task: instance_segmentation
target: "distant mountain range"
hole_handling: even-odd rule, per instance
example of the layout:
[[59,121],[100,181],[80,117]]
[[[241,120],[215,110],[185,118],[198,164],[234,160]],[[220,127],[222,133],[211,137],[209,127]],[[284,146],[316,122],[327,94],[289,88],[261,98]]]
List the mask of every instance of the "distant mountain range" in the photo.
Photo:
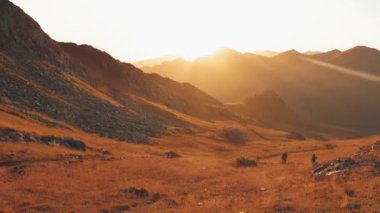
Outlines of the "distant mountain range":
[[[380,129],[380,81],[377,81],[380,75],[380,50],[362,46],[358,46],[345,51],[334,50],[322,53],[315,52],[303,54],[293,50],[280,53],[272,57],[265,57],[257,54],[241,53],[231,49],[225,49],[213,55],[199,58],[192,63],[181,59],[163,63],[156,66],[142,68],[146,72],[159,74],[181,82],[189,82],[222,101],[229,103],[240,102],[268,90],[272,91],[277,94],[286,102],[288,107],[300,116],[303,120],[312,125],[318,125],[317,130],[321,127],[328,132],[339,132],[343,135],[360,135],[378,133]],[[276,121],[272,121],[273,127]],[[297,125],[301,127],[306,125]]]
[[158,65],[165,61],[169,61],[177,58],[179,57],[171,55],[167,55],[165,56],[149,59],[136,61],[134,62],[133,63],[134,66],[141,68],[141,67],[152,66]]

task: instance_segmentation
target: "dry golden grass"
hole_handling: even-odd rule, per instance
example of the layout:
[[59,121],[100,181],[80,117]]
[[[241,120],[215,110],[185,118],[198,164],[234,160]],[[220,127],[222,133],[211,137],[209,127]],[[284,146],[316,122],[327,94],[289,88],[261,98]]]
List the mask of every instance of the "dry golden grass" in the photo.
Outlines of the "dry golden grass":
[[[1,117],[0,126],[13,128],[42,135],[68,136],[82,140],[92,148],[85,152],[75,151],[64,148],[37,144],[17,143],[0,143],[0,154],[2,161],[13,154],[12,160],[23,161],[25,166],[23,174],[11,174],[12,166],[0,166],[0,210],[5,212],[97,212],[101,209],[110,209],[116,206],[124,205],[135,206],[132,212],[279,212],[287,210],[297,212],[347,212],[349,204],[359,203],[361,212],[376,212],[380,207],[380,178],[368,175],[367,167],[339,175],[333,175],[321,180],[315,180],[311,175],[311,154],[316,153],[320,162],[326,161],[354,154],[361,146],[368,145],[380,138],[379,136],[341,141],[289,141],[283,132],[264,129],[254,126],[242,126],[236,123],[226,122],[210,123],[199,132],[188,132],[172,129],[168,135],[153,139],[153,145],[141,145],[121,142],[102,138],[75,129],[71,130],[46,127],[9,114],[0,112]],[[252,140],[244,145],[233,145],[215,136],[219,130],[226,127],[235,127],[247,134]],[[149,205],[144,202],[149,198],[137,198],[120,190],[130,187],[145,187],[151,194],[159,193],[163,196],[159,201]],[[259,163],[258,167],[242,168],[235,166],[235,159],[241,156],[257,159]],[[289,152],[289,163],[285,165],[281,164],[279,156],[284,151]],[[164,153],[171,150],[178,153],[183,157],[172,159],[165,158]],[[113,153],[109,156],[101,156],[98,149],[106,149]],[[346,195],[345,190],[354,190],[353,198]],[[173,207],[167,199],[173,200],[178,204]],[[335,149],[325,144],[336,144]],[[264,135],[266,139],[258,137],[257,133]],[[83,159],[74,157],[81,154]]]

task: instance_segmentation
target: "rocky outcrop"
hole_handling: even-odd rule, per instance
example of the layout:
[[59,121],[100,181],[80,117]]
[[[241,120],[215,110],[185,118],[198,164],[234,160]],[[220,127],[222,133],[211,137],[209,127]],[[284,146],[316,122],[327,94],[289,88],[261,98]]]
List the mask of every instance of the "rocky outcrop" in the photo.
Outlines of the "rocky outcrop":
[[61,59],[55,62],[61,61],[63,56],[60,54],[58,45],[44,32],[42,30],[38,23],[28,16],[23,11],[8,0],[1,0],[0,3],[0,52],[2,51],[12,56],[23,57],[25,49],[27,49],[29,57],[40,57],[48,60]]
[[359,151],[354,155],[350,157],[344,158],[339,158],[335,160],[316,166],[313,170],[313,175],[319,177],[324,176],[328,176],[336,173],[340,173],[358,168],[366,166],[370,167],[370,175],[376,176],[380,175],[380,153],[376,151],[373,147],[378,143],[376,142],[371,146],[367,146],[361,147]]
[[72,149],[84,151],[88,148],[84,142],[72,138],[66,137],[45,136],[33,135],[24,132],[20,132],[16,130],[7,128],[3,129],[0,129],[0,142],[30,142],[43,144],[50,145],[57,145],[66,147]]
[[320,175],[331,175],[337,173],[343,172],[348,170],[353,169],[359,166],[359,163],[356,161],[350,158],[346,158],[348,159],[338,159],[328,163],[322,165],[318,167],[313,170],[313,174],[317,176]]

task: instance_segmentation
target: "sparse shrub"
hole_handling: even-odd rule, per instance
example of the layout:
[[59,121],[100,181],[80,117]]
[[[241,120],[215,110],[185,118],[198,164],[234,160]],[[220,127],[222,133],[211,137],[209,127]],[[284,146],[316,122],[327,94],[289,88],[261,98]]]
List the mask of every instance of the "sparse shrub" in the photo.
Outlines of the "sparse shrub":
[[354,190],[348,189],[346,189],[345,192],[346,195],[350,197],[353,197],[355,193]]
[[145,197],[149,196],[149,191],[144,188],[128,187],[130,188],[123,189],[121,190],[122,192],[132,194],[136,196],[137,197]]
[[240,157],[236,159],[236,163],[238,166],[245,167],[254,167],[258,165],[256,160],[251,159],[244,157]]
[[101,153],[99,154],[106,155],[111,155],[111,152],[107,150],[103,149],[102,148],[99,152]]
[[359,203],[352,203],[348,204],[347,208],[352,211],[357,210],[361,208],[361,204]]
[[166,158],[177,158],[182,156],[177,153],[173,151],[169,151],[165,153]]
[[336,144],[328,143],[327,143],[324,145],[326,149],[334,149],[338,146]]
[[128,205],[120,205],[122,206],[118,206],[112,207],[111,212],[111,213],[116,212],[125,212],[130,210],[130,206]]

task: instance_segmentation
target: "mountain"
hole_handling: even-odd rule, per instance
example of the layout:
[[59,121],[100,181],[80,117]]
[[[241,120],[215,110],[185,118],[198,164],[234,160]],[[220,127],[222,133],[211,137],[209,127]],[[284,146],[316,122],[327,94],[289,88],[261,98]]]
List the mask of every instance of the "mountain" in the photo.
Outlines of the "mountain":
[[316,51],[306,51],[302,53],[305,55],[315,55],[323,53],[324,52]]
[[327,62],[357,70],[361,72],[364,72],[377,75],[380,75],[380,51],[376,49],[363,46],[357,46],[334,56],[334,57],[328,59]]
[[[224,102],[239,102],[268,90],[272,90],[282,98],[292,110],[305,120],[310,121],[318,126],[323,126],[327,132],[349,137],[377,133],[380,129],[378,121],[380,117],[380,108],[376,107],[380,104],[380,85],[371,79],[366,73],[377,75],[380,69],[379,51],[366,47],[357,47],[343,52],[338,50],[312,55],[306,55],[293,50],[286,51],[270,58],[249,54],[237,53],[224,57],[212,56],[199,58],[193,62],[178,68],[175,63],[165,62],[165,66],[159,65],[142,69],[150,72],[155,72],[179,81],[191,83],[215,97]],[[271,124],[275,127],[275,121]],[[348,73],[345,69],[349,69]]]
[[[312,55],[306,55],[292,50],[269,57],[248,53],[243,53],[230,49],[222,49],[209,56],[202,57],[192,62],[181,59],[166,61],[158,65],[144,68],[149,74],[145,73],[131,64],[118,61],[105,52],[88,45],[80,45],[55,41],[42,31],[39,25],[19,8],[5,0],[0,2],[0,33],[1,39],[0,43],[1,95],[0,101],[3,111],[20,114],[31,119],[43,120],[47,123],[45,116],[58,122],[107,137],[140,142],[147,142],[149,137],[162,134],[169,125],[183,127],[192,125],[175,114],[179,113],[203,120],[242,120],[230,108],[216,99],[226,102],[239,102],[255,96],[267,90],[271,90],[286,102],[287,107],[297,114],[297,119],[285,119],[292,128],[279,128],[289,131],[295,131],[305,126],[311,127],[300,132],[315,132],[314,126],[323,126],[329,134],[340,128],[340,135],[354,136],[379,132],[378,122],[380,114],[377,106],[380,102],[379,84],[370,80],[378,75],[379,53],[376,49],[360,46],[342,52],[338,50]],[[268,120],[261,117],[261,122],[270,127],[276,127],[275,120],[269,122],[270,114],[259,111],[264,108],[257,108],[255,113],[269,116]],[[308,123],[297,122],[298,118]],[[174,79],[164,78],[155,73]]]
[[280,53],[274,51],[268,50],[264,50],[262,51],[254,51],[251,53],[255,54],[268,57],[272,57]]
[[78,45],[71,43],[63,43],[55,41],[49,37],[33,19],[27,15],[18,7],[6,0],[0,0],[0,101],[1,111],[22,116],[39,123],[67,128],[78,128],[84,131],[115,139],[145,143],[149,141],[149,137],[163,134],[168,126],[185,127],[192,126],[187,122],[180,119],[174,112],[185,114],[206,120],[213,119],[237,119],[222,103],[187,83],[179,83],[155,74],[146,74],[131,64],[118,61],[106,53],[88,45]]
[[341,54],[342,52],[339,50],[336,49],[326,52],[312,55],[313,58],[320,60],[329,60]]
[[164,56],[150,59],[142,60],[141,60],[133,62],[133,65],[139,68],[145,67],[148,66],[153,66],[158,65],[166,61],[170,61],[175,59],[179,57],[171,55],[168,55]]

